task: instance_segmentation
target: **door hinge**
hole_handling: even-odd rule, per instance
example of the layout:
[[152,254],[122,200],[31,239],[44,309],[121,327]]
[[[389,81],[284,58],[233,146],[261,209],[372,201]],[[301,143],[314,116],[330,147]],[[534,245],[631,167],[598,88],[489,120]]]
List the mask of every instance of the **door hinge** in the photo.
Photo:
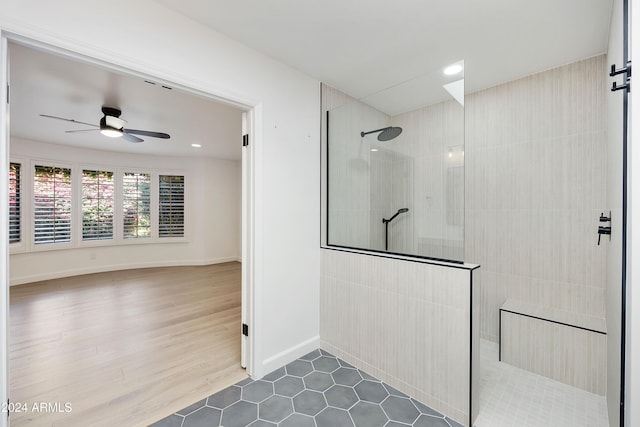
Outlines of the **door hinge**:
[[11,410],[9,409],[10,407],[10,400],[11,399],[7,398],[7,405],[6,409],[7,413],[7,418],[11,417],[10,416]]
[[243,135],[242,144],[243,148],[244,147],[249,145],[249,136],[250,135],[247,134]]
[[242,333],[243,335],[248,337],[248,329],[249,331],[248,325],[243,323],[242,326]]

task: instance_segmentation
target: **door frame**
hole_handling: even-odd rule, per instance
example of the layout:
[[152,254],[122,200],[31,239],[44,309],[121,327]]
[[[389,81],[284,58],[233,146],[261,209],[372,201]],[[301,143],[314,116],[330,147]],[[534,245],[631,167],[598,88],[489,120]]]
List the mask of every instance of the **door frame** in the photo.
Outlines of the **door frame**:
[[[5,275],[0,275],[0,362],[0,400],[0,405],[8,401],[9,386],[8,373],[9,307],[9,261],[8,210],[8,192],[9,184],[8,180],[9,148],[8,85],[7,86],[9,69],[8,58],[8,45],[7,38],[3,36],[0,39],[0,189],[0,204],[4,210],[4,214],[0,215],[0,271],[4,271]],[[9,425],[8,414],[8,408],[4,407],[2,412],[6,411],[7,415],[0,413],[0,427],[5,427]]]
[[[627,364],[626,379],[626,388],[625,421],[628,426],[640,425],[640,367],[637,361],[640,356],[640,167],[640,130],[635,130],[635,125],[640,123],[640,89],[635,82],[629,95],[629,127],[628,131],[629,151],[627,160],[629,167],[628,174],[629,184],[627,193],[628,199],[628,219],[629,225],[627,275],[628,294],[627,305],[627,336],[622,338],[626,340],[626,360]],[[628,35],[630,44],[629,59],[640,58],[640,7],[634,7],[633,1],[629,1],[629,8]],[[638,78],[635,72],[632,82]]]
[[[194,83],[179,83],[183,78],[171,75],[163,77],[154,74],[154,69],[144,69],[143,65],[132,63],[130,58],[86,53],[86,48],[76,43],[69,43],[64,47],[59,45],[56,39],[41,35],[33,36],[23,35],[0,28],[0,101],[0,173],[0,205],[8,207],[8,171],[10,135],[8,98],[9,86],[8,42],[14,42],[54,54],[61,55],[114,71],[163,82],[175,88],[244,110],[243,117],[243,133],[251,134],[254,143],[242,148],[242,175],[241,192],[242,217],[241,226],[242,298],[242,322],[248,325],[250,333],[248,337],[243,337],[241,325],[237,325],[241,340],[242,353],[240,362],[250,376],[255,376],[260,366],[257,356],[259,346],[255,345],[259,331],[255,328],[258,307],[255,289],[255,255],[256,229],[255,225],[256,191],[256,147],[261,142],[263,112],[261,103],[251,99],[243,99],[235,95],[215,93],[207,89],[196,88]],[[8,347],[9,331],[9,287],[10,281],[9,256],[8,219],[6,214],[0,216],[0,271],[5,271],[0,276],[0,362],[0,404],[7,402],[9,389]],[[8,427],[7,417],[0,413],[0,427]],[[238,135],[238,145],[242,140],[242,135]]]

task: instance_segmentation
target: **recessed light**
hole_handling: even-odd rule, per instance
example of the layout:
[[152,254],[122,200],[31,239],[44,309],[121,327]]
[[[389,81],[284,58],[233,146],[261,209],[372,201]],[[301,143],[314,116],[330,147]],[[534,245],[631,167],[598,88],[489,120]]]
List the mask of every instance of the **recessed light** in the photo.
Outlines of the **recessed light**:
[[371,150],[369,151],[375,152],[380,151],[376,148],[371,148]]
[[191,144],[192,147],[197,148],[201,148],[201,144],[197,144],[193,143],[195,144]]
[[444,69],[443,72],[446,75],[454,75],[459,73],[463,70],[463,66],[460,64],[456,63],[449,66]]

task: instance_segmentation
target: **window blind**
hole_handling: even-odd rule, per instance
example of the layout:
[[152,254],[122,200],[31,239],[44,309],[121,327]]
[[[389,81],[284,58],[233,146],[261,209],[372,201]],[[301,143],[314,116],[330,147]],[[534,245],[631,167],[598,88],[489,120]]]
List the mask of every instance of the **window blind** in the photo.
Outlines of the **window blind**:
[[123,236],[125,239],[130,238],[145,238],[150,237],[151,233],[150,199],[151,179],[149,174],[126,172],[123,177]]
[[21,202],[21,164],[11,162],[9,169],[9,243],[17,243],[21,241],[21,211],[22,207]]
[[104,240],[113,238],[114,210],[114,181],[113,172],[88,170],[83,170],[82,183],[82,236],[83,240]]
[[72,186],[71,181],[71,169],[58,167],[36,165],[34,176],[34,244],[42,244],[66,242],[71,241]]
[[184,237],[184,187],[185,183],[184,176],[160,175],[159,178],[159,237]]

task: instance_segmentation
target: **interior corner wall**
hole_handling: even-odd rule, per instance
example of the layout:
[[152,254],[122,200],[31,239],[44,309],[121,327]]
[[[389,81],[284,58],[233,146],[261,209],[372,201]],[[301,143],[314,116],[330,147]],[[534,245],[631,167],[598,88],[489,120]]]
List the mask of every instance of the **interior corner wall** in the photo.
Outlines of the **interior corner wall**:
[[[10,281],[12,285],[88,273],[148,267],[184,265],[204,265],[237,260],[239,251],[237,233],[240,226],[240,212],[237,201],[239,188],[237,172],[239,161],[208,158],[180,158],[178,163],[175,158],[99,151],[26,140],[18,138],[10,138],[10,155],[14,157],[64,163],[79,166],[104,166],[108,168],[154,168],[158,170],[174,171],[186,174],[185,243],[159,243],[92,246],[81,246],[68,249],[37,250],[13,253],[10,257]],[[23,198],[23,222],[28,222],[30,217],[30,199]],[[31,181],[26,175],[30,169],[28,164],[24,166],[23,178],[25,186]],[[24,233],[24,240],[31,239],[30,233]],[[176,164],[180,164],[180,169],[174,169]],[[25,229],[31,228],[25,223]]]
[[[287,363],[318,344],[319,324],[320,241],[319,170],[319,81],[177,13],[151,0],[98,2],[89,4],[82,0],[64,0],[56,3],[19,0],[3,0],[0,27],[3,32],[43,42],[181,86],[218,96],[260,111],[256,134],[252,136],[255,152],[254,172],[255,184],[254,208],[256,215],[254,235],[256,305],[258,309],[253,320],[261,332],[255,335],[253,375],[260,377],[269,366]],[[117,19],[113,19],[113,10],[125,10]]]
[[[607,258],[606,297],[607,351],[607,387],[606,394],[609,420],[610,426],[618,426],[620,422],[620,372],[621,330],[622,238],[622,164],[623,113],[622,92],[607,92],[606,105],[608,118],[607,139],[607,203],[611,210],[611,243],[607,242],[608,247]],[[619,64],[623,57],[623,21],[622,0],[615,0],[613,4],[606,64]],[[607,87],[612,79],[606,74],[603,78]]]

